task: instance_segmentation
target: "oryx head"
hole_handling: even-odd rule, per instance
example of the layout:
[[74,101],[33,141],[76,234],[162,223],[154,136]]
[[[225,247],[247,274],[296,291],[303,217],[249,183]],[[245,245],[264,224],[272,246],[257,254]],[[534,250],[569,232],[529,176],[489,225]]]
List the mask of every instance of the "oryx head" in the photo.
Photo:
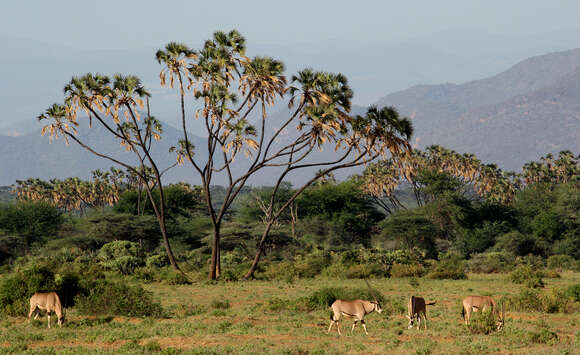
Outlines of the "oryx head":
[[498,314],[497,329],[498,331],[502,329],[504,325],[505,321],[505,310],[503,302],[501,308],[501,313]]
[[406,314],[406,318],[410,319],[409,320],[409,322],[408,329],[414,328],[413,327],[414,323],[416,316],[416,315],[411,316],[407,315]]

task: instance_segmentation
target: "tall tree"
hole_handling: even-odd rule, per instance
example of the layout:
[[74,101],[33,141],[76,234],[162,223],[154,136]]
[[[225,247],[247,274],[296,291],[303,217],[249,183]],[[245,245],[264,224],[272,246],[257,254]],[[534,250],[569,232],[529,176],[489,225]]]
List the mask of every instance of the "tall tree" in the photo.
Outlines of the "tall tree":
[[[348,115],[351,103],[352,92],[344,75],[305,69],[293,76],[291,85],[287,85],[283,63],[270,57],[247,57],[245,39],[235,30],[228,33],[216,32],[198,53],[181,44],[169,43],[165,49],[157,52],[157,60],[165,66],[160,75],[162,85],[170,75],[170,86],[177,79],[180,92],[184,138],[177,150],[179,160],[188,160],[201,179],[207,207],[213,226],[212,254],[209,278],[214,279],[219,276],[220,229],[225,214],[250,177],[262,169],[276,168],[277,186],[291,173],[303,169],[322,168],[322,173],[317,174],[302,188],[297,189],[297,195],[315,181],[335,170],[363,164],[389,151],[394,154],[404,154],[407,142],[394,133],[388,131],[398,128],[410,129],[409,121],[388,121],[394,118],[374,109],[365,116],[352,117]],[[194,117],[201,119],[205,128],[207,160],[194,156],[194,148],[188,137],[184,100],[189,90],[201,104],[201,108],[196,111]],[[290,112],[279,124],[271,122],[269,108],[279,100],[288,100]],[[210,187],[218,175],[227,181],[221,205],[215,203]],[[339,152],[334,158],[313,161],[316,150],[331,147]],[[241,172],[236,174],[233,163],[243,152],[247,159]],[[267,227],[259,244],[263,246],[268,234]],[[267,217],[274,224],[278,212]],[[260,245],[255,265],[262,249]],[[256,122],[252,125],[250,118],[254,118]]]
[[[139,78],[135,76],[114,75],[113,79],[103,75],[90,73],[80,77],[75,77],[64,87],[65,97],[65,104],[54,104],[38,117],[39,121],[50,121],[42,129],[42,136],[48,132],[51,140],[62,136],[67,144],[72,140],[83,148],[99,157],[106,159],[121,166],[134,173],[142,181],[157,218],[165,249],[171,264],[175,269],[179,270],[168,240],[165,216],[165,200],[163,191],[162,176],[167,169],[162,171],[151,155],[151,148],[154,141],[161,139],[162,129],[160,122],[150,115],[148,100],[150,95],[143,86]],[[125,161],[102,152],[101,147],[92,146],[82,141],[77,130],[80,119],[87,121],[89,129],[95,123],[102,126],[109,133],[119,141],[121,147],[133,153],[139,162],[135,165],[132,161]],[[147,103],[147,115],[143,118],[137,110],[144,108],[144,99]],[[153,187],[157,188],[160,196],[159,201],[154,200],[152,193]],[[143,172],[149,168],[153,170],[153,184],[149,175]],[[86,117],[78,116],[79,110],[87,113]]]

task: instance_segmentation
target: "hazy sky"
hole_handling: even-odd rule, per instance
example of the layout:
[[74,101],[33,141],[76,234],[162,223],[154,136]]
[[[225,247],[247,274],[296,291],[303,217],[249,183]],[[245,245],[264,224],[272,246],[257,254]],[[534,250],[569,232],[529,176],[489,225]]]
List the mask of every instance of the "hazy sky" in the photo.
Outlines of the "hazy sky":
[[171,40],[182,41],[196,47],[216,30],[237,28],[251,42],[263,44],[281,44],[288,47],[294,43],[325,40],[371,41],[378,40],[392,41],[403,40],[429,33],[464,28],[498,34],[517,35],[545,32],[579,26],[580,1],[574,0],[396,0],[309,0],[284,1],[268,0],[224,1],[200,1],[142,0],[136,1],[114,0],[85,1],[81,0],[21,1],[2,1],[0,9],[0,36],[31,39],[83,49],[113,49],[161,46]]

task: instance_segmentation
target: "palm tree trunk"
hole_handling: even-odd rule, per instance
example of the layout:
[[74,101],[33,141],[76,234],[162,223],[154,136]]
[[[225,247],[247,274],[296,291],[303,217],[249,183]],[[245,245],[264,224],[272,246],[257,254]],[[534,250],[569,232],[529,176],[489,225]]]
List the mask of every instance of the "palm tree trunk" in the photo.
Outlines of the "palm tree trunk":
[[218,224],[214,224],[213,229],[212,252],[210,269],[209,278],[211,280],[217,280],[220,274],[219,265],[220,254],[219,251],[220,233],[220,229]]

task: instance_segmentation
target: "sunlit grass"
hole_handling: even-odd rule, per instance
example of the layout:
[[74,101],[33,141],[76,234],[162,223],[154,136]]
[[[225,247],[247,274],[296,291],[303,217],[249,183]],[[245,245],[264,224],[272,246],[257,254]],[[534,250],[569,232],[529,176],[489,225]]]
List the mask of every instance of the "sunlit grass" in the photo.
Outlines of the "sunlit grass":
[[[189,285],[148,284],[144,286],[162,305],[168,315],[164,318],[91,317],[78,315],[73,308],[67,311],[67,321],[63,327],[46,328],[46,318],[30,322],[24,318],[6,318],[0,321],[0,353],[49,353],[62,351],[72,354],[99,353],[117,353],[142,354],[156,352],[207,354],[216,353],[275,353],[299,354],[314,353],[434,354],[453,353],[574,353],[575,342],[578,337],[578,314],[525,312],[507,312],[507,321],[504,330],[487,335],[471,334],[462,322],[460,301],[465,295],[488,294],[497,298],[518,294],[521,287],[510,282],[505,274],[473,274],[466,280],[434,280],[419,277],[415,283],[406,278],[371,279],[370,284],[387,298],[404,301],[411,294],[422,296],[429,300],[437,300],[437,304],[428,308],[429,326],[427,330],[407,329],[407,321],[402,314],[369,314],[366,319],[369,336],[359,327],[351,334],[349,320],[340,321],[344,336],[339,336],[334,328],[332,334],[327,334],[330,310],[321,308],[310,311],[302,311],[283,306],[285,302],[293,302],[302,297],[307,297],[324,287],[366,288],[365,280],[339,280],[323,278],[296,281],[289,283],[283,281],[213,282],[200,282]],[[565,272],[560,279],[547,279],[544,292],[549,292],[551,288],[562,288],[580,282],[580,273]]]

